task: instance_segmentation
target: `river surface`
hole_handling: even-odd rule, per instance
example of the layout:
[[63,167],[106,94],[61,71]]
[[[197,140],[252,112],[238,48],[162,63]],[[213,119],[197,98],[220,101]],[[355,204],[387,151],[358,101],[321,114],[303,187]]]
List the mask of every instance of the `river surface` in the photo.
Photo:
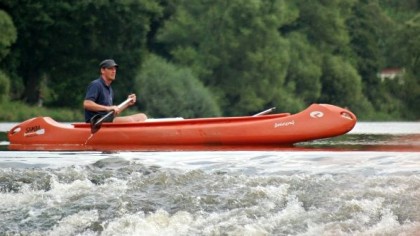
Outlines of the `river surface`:
[[[9,151],[5,135],[0,136],[0,235],[299,235],[303,236],[326,235],[420,235],[420,122],[359,122],[349,134],[334,138],[302,143],[288,149],[250,151],[240,150],[157,152],[87,152]],[[0,132],[9,130],[12,124],[0,124]]]

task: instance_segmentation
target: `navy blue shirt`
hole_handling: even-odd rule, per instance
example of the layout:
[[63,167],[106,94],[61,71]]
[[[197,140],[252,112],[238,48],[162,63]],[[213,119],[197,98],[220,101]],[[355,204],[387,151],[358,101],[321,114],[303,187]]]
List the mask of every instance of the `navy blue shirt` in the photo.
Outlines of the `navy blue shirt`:
[[[100,77],[99,78],[91,82],[88,87],[86,93],[85,100],[90,100],[98,104],[106,106],[111,106],[113,103],[113,91],[111,86],[106,85],[104,80]],[[97,114],[105,115],[107,113],[106,111],[98,112],[90,111],[85,109],[85,122],[89,122],[92,117]]]

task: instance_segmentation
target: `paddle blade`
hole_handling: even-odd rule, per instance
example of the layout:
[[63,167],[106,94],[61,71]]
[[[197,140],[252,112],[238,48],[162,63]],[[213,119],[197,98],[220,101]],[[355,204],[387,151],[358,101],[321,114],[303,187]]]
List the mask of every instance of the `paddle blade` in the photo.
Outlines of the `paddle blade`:
[[102,117],[102,116],[98,114],[94,116],[93,116],[90,121],[91,133],[93,134],[97,132],[101,127],[102,123],[101,119]]

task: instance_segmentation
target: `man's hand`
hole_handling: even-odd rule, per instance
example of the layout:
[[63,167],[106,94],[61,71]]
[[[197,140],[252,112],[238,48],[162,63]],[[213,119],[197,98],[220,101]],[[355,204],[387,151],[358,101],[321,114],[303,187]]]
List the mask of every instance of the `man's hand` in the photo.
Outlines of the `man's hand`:
[[132,99],[129,104],[130,105],[131,105],[135,104],[136,100],[136,95],[135,94],[131,94],[127,97]]
[[107,106],[107,111],[114,111],[115,115],[117,115],[121,112],[118,106],[109,106],[108,108]]

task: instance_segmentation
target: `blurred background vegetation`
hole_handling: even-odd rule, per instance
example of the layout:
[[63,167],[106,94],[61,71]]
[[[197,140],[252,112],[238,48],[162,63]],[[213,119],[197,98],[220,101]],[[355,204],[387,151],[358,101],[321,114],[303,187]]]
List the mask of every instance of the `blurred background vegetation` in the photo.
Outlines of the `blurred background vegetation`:
[[137,93],[140,101],[130,111],[142,110],[152,117],[198,117],[250,115],[273,106],[280,112],[298,112],[312,103],[328,103],[349,108],[362,120],[420,120],[420,4],[418,0],[312,0],[239,0],[219,1],[197,0],[102,0],[98,1],[82,0],[0,0],[0,121],[20,121],[36,116],[50,116],[61,121],[83,121],[82,103],[88,83],[99,76],[99,62],[107,58],[114,58],[120,66],[113,86],[117,103],[122,102],[131,91]]

